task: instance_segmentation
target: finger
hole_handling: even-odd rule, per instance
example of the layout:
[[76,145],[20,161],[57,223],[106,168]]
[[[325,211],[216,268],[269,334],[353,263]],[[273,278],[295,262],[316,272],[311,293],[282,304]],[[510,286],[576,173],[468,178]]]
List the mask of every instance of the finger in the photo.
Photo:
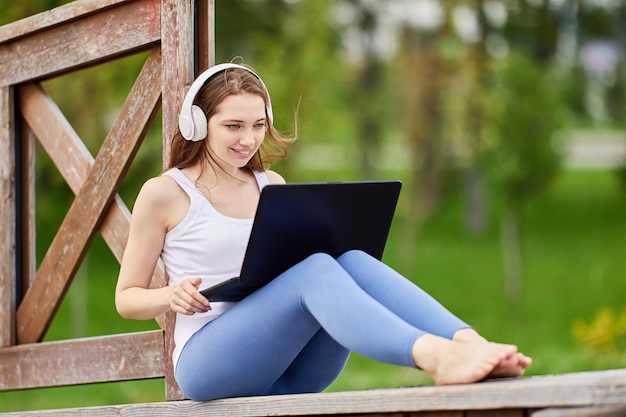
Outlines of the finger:
[[[201,300],[196,299],[195,294],[191,294],[181,289],[181,291],[175,292],[170,303],[174,306],[179,307],[178,311],[185,314],[193,314],[199,312],[204,312],[208,310],[208,306]],[[194,288],[192,291],[196,292],[199,296],[203,298]]]
[[198,284],[194,285],[193,289],[190,290],[189,294],[193,297],[194,301],[200,304],[205,311],[211,309],[209,301],[206,297],[199,292],[198,288],[202,281],[201,279],[198,279]]
[[195,278],[188,281],[197,289],[201,285],[202,281],[202,279],[200,278]]
[[198,305],[194,303],[190,303],[184,300],[178,299],[172,301],[172,310],[183,314],[190,315],[207,311],[206,307],[202,305]]

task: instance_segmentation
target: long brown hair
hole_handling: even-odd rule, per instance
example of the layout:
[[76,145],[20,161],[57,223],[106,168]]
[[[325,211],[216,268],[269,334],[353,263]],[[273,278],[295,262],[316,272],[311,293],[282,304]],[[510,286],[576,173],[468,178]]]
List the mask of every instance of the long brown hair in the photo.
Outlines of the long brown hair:
[[[267,108],[269,101],[266,91],[259,79],[248,71],[234,68],[219,73],[214,76],[201,88],[193,102],[203,110],[208,120],[214,115],[217,107],[227,96],[246,93],[253,94],[262,97]],[[252,170],[260,170],[267,169],[278,160],[287,156],[289,145],[295,140],[295,136],[291,137],[284,136],[275,129],[266,110],[266,117],[268,126],[264,142],[245,167]],[[172,140],[169,163],[169,168],[176,167],[181,169],[205,162],[212,158],[205,143],[205,139],[196,142],[185,140],[178,128]]]

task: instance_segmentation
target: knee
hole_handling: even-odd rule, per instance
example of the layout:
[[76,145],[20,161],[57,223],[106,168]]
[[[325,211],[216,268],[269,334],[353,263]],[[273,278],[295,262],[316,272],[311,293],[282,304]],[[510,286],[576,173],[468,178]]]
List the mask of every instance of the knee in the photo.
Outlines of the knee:
[[340,264],[345,261],[360,261],[371,258],[373,257],[361,249],[353,249],[348,251],[347,251],[338,258],[337,260]]
[[344,268],[353,265],[362,265],[367,263],[367,261],[373,259],[373,257],[363,250],[353,249],[342,254],[336,259],[326,253],[315,253],[304,260],[303,263],[307,265],[308,269],[316,275],[326,275],[338,269],[346,270]]
[[303,268],[299,276],[303,281],[308,282],[312,277],[314,282],[319,283],[327,277],[331,277],[336,276],[338,271],[343,269],[342,268],[335,258],[328,254],[319,252],[309,256],[305,260],[301,262],[300,266]]
[[321,252],[310,255],[302,262],[310,269],[318,271],[322,271],[333,267],[337,265],[337,261],[330,255],[326,253]]

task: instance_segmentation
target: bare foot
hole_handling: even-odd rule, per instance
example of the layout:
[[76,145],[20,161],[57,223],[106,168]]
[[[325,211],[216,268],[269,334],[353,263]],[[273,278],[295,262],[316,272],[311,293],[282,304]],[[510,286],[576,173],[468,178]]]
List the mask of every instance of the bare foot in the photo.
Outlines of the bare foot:
[[[524,371],[532,364],[532,359],[518,352],[505,358],[487,375],[487,378],[492,378],[515,377],[523,375]],[[470,328],[465,328],[457,331],[454,335],[452,340],[455,341],[469,343],[489,343],[485,338],[480,335],[474,330]]]
[[452,340],[454,341],[470,343],[479,342],[487,342],[489,341],[482,336],[472,328],[462,328],[454,333]]
[[[476,382],[484,379],[488,376],[506,359],[515,356],[517,350],[516,346],[485,342],[462,342],[454,340],[450,340],[437,336],[426,334],[417,339],[413,347],[413,357],[415,364],[429,374],[437,385],[458,384]],[[512,362],[507,367],[513,367]]]
[[526,356],[518,352],[502,360],[486,378],[494,378],[517,377],[523,375],[525,371],[532,363],[532,359]]

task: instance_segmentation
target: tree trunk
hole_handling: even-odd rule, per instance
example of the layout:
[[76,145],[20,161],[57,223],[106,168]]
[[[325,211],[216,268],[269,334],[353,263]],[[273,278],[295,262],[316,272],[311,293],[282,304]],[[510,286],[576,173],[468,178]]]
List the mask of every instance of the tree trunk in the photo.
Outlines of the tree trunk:
[[468,231],[475,236],[481,235],[485,230],[487,206],[485,195],[485,189],[483,176],[481,171],[475,165],[464,172],[464,190],[465,188],[467,206],[465,211],[466,215],[466,226]]
[[501,234],[502,256],[504,275],[504,287],[505,295],[509,301],[516,302],[521,299],[523,288],[523,279],[522,256],[520,219],[519,210],[509,207],[506,210],[501,223]]

